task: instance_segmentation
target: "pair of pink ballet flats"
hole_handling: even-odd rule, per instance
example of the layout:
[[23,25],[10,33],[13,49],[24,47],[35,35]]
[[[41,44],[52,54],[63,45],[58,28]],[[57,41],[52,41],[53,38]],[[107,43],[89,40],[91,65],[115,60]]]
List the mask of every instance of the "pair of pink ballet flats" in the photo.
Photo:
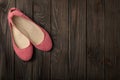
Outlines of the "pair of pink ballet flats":
[[50,51],[52,47],[52,41],[47,31],[40,26],[36,24],[29,18],[22,13],[19,9],[15,8],[11,8],[9,11],[8,16],[8,21],[10,28],[12,40],[14,50],[17,55],[21,60],[25,61],[29,61],[31,58],[33,54],[33,45],[38,49],[42,51]]

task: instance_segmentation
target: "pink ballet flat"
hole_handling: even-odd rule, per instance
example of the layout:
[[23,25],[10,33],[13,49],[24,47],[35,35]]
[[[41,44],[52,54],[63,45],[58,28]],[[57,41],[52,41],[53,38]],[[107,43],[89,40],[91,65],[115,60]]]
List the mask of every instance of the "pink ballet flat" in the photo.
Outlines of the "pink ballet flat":
[[28,38],[21,33],[16,27],[14,23],[12,21],[13,11],[17,9],[14,8],[12,8],[9,10],[8,17],[8,21],[10,28],[11,36],[13,47],[14,50],[16,54],[21,60],[25,61],[29,61],[31,59],[33,52],[33,47]]

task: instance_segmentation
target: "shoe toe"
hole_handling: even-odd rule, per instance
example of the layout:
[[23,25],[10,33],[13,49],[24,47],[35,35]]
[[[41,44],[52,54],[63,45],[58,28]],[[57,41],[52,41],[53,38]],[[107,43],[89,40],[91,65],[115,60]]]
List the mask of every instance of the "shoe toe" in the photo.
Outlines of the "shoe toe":
[[51,39],[49,35],[45,36],[45,39],[43,41],[43,42],[36,46],[39,50],[46,51],[50,51],[52,47],[52,43]]
[[32,57],[33,51],[32,46],[30,46],[22,50],[17,51],[15,50],[16,53],[18,57],[24,61],[29,61]]

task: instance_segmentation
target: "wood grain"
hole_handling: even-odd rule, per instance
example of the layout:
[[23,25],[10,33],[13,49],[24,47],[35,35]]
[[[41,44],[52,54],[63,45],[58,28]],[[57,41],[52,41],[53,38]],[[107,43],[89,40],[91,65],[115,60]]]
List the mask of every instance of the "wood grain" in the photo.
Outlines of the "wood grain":
[[0,41],[1,48],[0,55],[1,56],[0,61],[0,65],[1,63],[0,68],[1,68],[0,71],[1,76],[0,74],[0,80],[11,80],[9,79],[13,80],[14,78],[14,54],[11,42],[10,32],[7,20],[7,13],[9,8],[15,5],[15,1],[14,0],[8,1],[10,0],[3,0],[5,1],[1,1],[0,4],[0,10],[1,8],[0,15],[0,34],[1,32],[0,39],[1,43]]
[[103,80],[104,78],[104,1],[102,0],[87,0],[87,80]]
[[68,74],[69,66],[68,64],[69,60],[68,48],[69,44],[68,46],[69,42],[68,27],[68,1],[66,0],[52,0],[51,5],[51,32],[53,40],[54,46],[54,47],[51,54],[51,79],[54,80],[67,80],[68,78],[68,76],[69,72]]
[[69,60],[70,68],[70,74],[71,72],[70,76],[72,80],[86,80],[86,0],[70,0],[69,5],[69,38],[70,36],[69,40],[69,44],[70,48],[69,47],[70,56],[69,58],[70,62]]
[[105,80],[120,80],[120,53],[119,55],[120,51],[120,4],[119,6],[120,2],[119,0],[106,0],[105,3]]

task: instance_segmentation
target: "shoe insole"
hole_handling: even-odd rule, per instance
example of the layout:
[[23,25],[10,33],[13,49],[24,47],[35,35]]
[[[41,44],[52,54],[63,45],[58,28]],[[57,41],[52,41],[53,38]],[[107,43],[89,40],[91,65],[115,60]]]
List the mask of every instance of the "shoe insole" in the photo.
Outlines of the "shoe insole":
[[39,26],[34,23],[31,21],[24,18],[18,16],[14,16],[13,18],[13,22],[17,28],[19,30],[27,37],[32,41],[30,42],[34,42],[32,43],[36,45],[39,44],[43,41],[44,37],[44,33],[42,31],[39,27]]
[[12,32],[14,39],[14,41],[18,48],[19,47],[21,49],[28,47],[30,43],[29,39],[22,34],[15,26],[12,26]]

